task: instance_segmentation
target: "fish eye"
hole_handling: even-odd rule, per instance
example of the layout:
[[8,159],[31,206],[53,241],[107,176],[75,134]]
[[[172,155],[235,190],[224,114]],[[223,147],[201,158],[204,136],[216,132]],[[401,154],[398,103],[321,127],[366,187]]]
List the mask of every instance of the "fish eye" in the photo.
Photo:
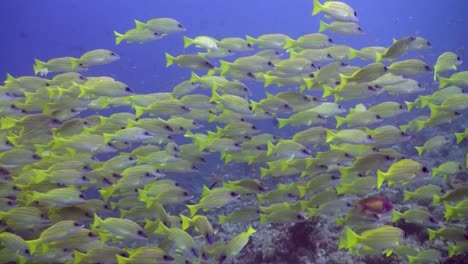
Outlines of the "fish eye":
[[312,101],[317,101],[319,100],[315,97],[312,97]]
[[[332,39],[330,38],[328,38],[328,42],[330,43],[334,43]],[[330,57],[332,56],[329,54],[327,54],[331,56]]]
[[314,78],[315,77],[314,73],[310,73],[309,76],[310,78]]
[[30,250],[29,249],[25,249],[24,252],[25,254],[30,255]]
[[355,11],[354,11],[354,16],[358,17],[357,16],[357,12]]
[[368,134],[367,139],[373,139],[371,135],[369,135]]
[[182,111],[183,110],[187,110],[187,107],[183,106],[181,106]]
[[8,206],[13,206],[14,204],[10,199],[7,203]]
[[112,177],[117,178],[121,178],[122,176],[120,174],[116,173],[112,173]]
[[400,131],[400,135],[405,136],[406,134],[406,133],[402,131],[401,133]]
[[385,72],[389,70],[387,66],[384,66],[384,70]]
[[168,261],[173,260],[173,258],[172,257],[168,255],[164,255],[163,258],[163,260]]
[[273,66],[273,64],[270,60],[268,63],[269,66]]
[[252,106],[249,106],[248,109],[251,110],[253,109]]
[[310,66],[313,68],[316,68],[317,66],[313,63],[312,62]]
[[403,105],[400,104],[399,107],[400,109],[404,109]]
[[86,176],[82,176],[81,179],[85,181],[89,180],[88,179]]
[[133,161],[134,159],[131,155],[130,157],[129,155],[128,160]]
[[363,31],[361,27],[358,27],[358,31],[362,31],[361,32]]
[[234,192],[230,192],[230,195],[233,197],[237,196],[238,194]]
[[149,137],[150,133],[148,132],[144,132],[144,135],[148,135]]
[[82,223],[77,222],[74,222],[73,225],[77,227],[82,225],[80,224]]
[[[329,58],[333,58],[331,54],[329,53],[328,52],[326,56]],[[329,40],[330,42],[330,39]]]
[[179,129],[180,130],[184,130],[184,127],[180,126]]
[[5,145],[11,145],[11,142],[7,140],[5,141]]
[[179,29],[180,28],[185,28],[180,24],[178,24]]
[[146,176],[144,177],[150,177],[151,176],[150,173],[146,172],[144,175]]
[[284,104],[283,107],[285,108],[289,108],[290,107],[289,104]]
[[301,214],[297,214],[296,217],[298,220],[302,220],[303,218],[303,216]]
[[141,230],[140,229],[137,233],[138,235],[146,237],[146,234]]
[[160,34],[157,32],[153,32],[154,37],[155,36],[159,36]]
[[378,119],[382,119],[383,118],[379,115],[376,115],[377,120]]
[[131,88],[127,87],[125,89],[126,92],[133,92]]
[[302,151],[301,152],[308,155],[309,154],[311,153],[306,149],[302,149]]
[[455,110],[454,115],[457,116],[461,115],[461,113],[456,111]]
[[10,106],[11,109],[18,109],[18,107],[16,105],[12,104]]
[[222,257],[221,255],[219,259],[221,263],[222,262],[225,260],[226,260],[227,256],[226,255],[222,255]]
[[35,154],[34,155],[33,153],[32,158],[36,160],[41,159],[41,157],[39,155]]
[[24,109],[21,109],[21,113],[26,113],[28,112]]
[[345,153],[344,156],[348,158],[353,158],[353,156],[348,153]]
[[212,65],[208,62],[203,63],[208,66],[209,65],[210,66]]
[[189,193],[186,191],[184,191],[183,194],[185,196],[189,196]]
[[410,41],[414,41],[416,38],[414,36],[410,36],[409,39]]
[[41,213],[43,214],[40,214],[40,218],[46,219],[47,218],[45,214]]
[[461,59],[458,55],[457,57],[457,61],[460,61]]
[[425,43],[428,45],[426,46],[432,46],[432,45],[429,41]]
[[429,71],[432,71],[431,67],[427,65],[425,65],[425,69]]
[[249,90],[245,87],[244,86],[243,91],[247,92]]
[[79,197],[81,199],[85,199],[85,196],[82,194],[80,194]]
[[337,108],[342,109],[342,106],[340,105],[337,106],[339,107]]
[[428,173],[429,171],[427,167],[423,167],[422,170],[423,173]]
[[106,204],[102,207],[105,209],[111,209],[109,205],[107,204]]
[[115,56],[116,54],[113,52],[110,53],[111,56]]

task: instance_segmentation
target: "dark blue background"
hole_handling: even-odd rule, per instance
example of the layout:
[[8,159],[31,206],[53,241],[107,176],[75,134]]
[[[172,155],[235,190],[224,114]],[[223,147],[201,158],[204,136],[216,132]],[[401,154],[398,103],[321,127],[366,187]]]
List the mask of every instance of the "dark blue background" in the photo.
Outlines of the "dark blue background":
[[[25,0],[3,1],[0,11],[0,35],[2,39],[0,53],[0,76],[4,76],[8,72],[15,76],[32,74],[33,57],[44,60],[56,57],[67,56],[79,57],[83,52],[98,48],[112,49],[121,55],[121,61],[112,65],[102,66],[89,70],[88,75],[111,75],[127,83],[140,93],[160,91],[169,91],[175,85],[189,76],[189,71],[173,67],[165,69],[164,51],[175,55],[186,52],[191,53],[196,49],[183,50],[183,34],[171,35],[161,40],[142,45],[136,44],[122,44],[115,47],[113,29],[123,33],[134,26],[133,19],[145,20],[157,17],[172,17],[182,22],[188,30],[185,34],[191,37],[199,35],[208,35],[218,38],[235,36],[242,37],[248,34],[254,37],[266,33],[283,33],[295,38],[318,30],[319,19],[324,19],[323,15],[311,16],[312,0],[243,0],[231,1],[209,0],[143,0],[133,1],[99,0],[44,0],[40,1]],[[359,37],[346,37],[329,34],[337,43],[344,44],[359,48],[372,45],[390,45],[393,37],[397,38],[409,35],[420,35],[430,40],[434,46],[431,50],[420,54],[426,62],[433,63],[438,55],[445,51],[458,52],[464,61],[468,62],[464,49],[467,42],[468,2],[457,0],[436,1],[432,0],[392,0],[346,0],[358,13],[360,24],[367,34]]]

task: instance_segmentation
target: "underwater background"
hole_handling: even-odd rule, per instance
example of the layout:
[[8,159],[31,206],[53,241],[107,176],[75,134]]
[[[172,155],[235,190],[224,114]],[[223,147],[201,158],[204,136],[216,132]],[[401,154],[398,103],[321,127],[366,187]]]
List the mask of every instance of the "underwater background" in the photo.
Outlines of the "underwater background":
[[[184,48],[184,37],[209,36],[218,40],[229,37],[259,36],[265,34],[281,33],[295,39],[304,35],[318,32],[320,20],[328,20],[321,14],[312,17],[313,1],[260,0],[216,1],[212,0],[140,1],[81,0],[57,1],[18,1],[4,1],[0,10],[0,35],[2,39],[0,53],[0,76],[33,76],[34,59],[44,60],[67,56],[78,57],[85,52],[97,49],[108,49],[118,54],[121,59],[107,65],[92,67],[81,73],[85,76],[109,76],[128,85],[137,94],[170,93],[176,85],[191,78],[191,70],[175,66],[167,67],[165,53],[174,55],[195,54],[206,50],[193,47]],[[345,210],[320,214],[309,219],[287,221],[272,219],[264,223],[243,218],[237,223],[218,224],[218,215],[228,215],[238,209],[257,205],[255,195],[250,194],[221,208],[197,213],[206,216],[215,231],[215,241],[228,241],[252,227],[257,231],[247,237],[246,244],[239,253],[230,257],[225,263],[298,263],[406,263],[415,252],[395,250],[391,256],[343,249],[338,249],[339,240],[345,232],[343,227],[336,227],[336,219],[344,216]],[[423,61],[432,67],[443,52],[450,51],[458,55],[463,62],[456,71],[468,71],[466,48],[468,41],[468,2],[458,0],[432,1],[414,0],[410,1],[349,0],[343,1],[357,12],[364,35],[347,36],[324,31],[335,43],[358,49],[369,46],[391,47],[393,40],[411,36],[422,37],[432,43],[429,49],[411,52],[398,60],[413,58]],[[467,234],[467,213],[458,219],[448,221],[444,220],[444,205],[433,206],[428,202],[403,201],[403,192],[432,183],[442,186],[445,192],[456,189],[467,190],[468,171],[466,167],[468,146],[468,139],[457,144],[454,134],[463,132],[468,126],[468,115],[465,111],[462,116],[450,123],[425,128],[417,132],[412,131],[410,141],[396,144],[393,149],[403,157],[416,160],[431,169],[449,161],[460,162],[465,167],[451,176],[457,183],[439,180],[398,184],[363,194],[341,194],[334,197],[351,204],[376,195],[392,202],[393,208],[402,212],[421,206],[429,208],[438,225],[431,225],[407,223],[393,224],[406,232],[403,244],[419,251],[436,248],[441,254],[437,259],[428,259],[423,256],[411,263],[468,263],[468,238],[458,243],[451,243],[450,239],[429,241],[426,228],[436,229],[453,226],[461,229],[462,235]],[[276,190],[278,184],[305,183],[298,175],[279,177],[260,177],[260,168],[268,167],[265,163],[223,162],[216,151],[212,151],[203,163],[196,164],[197,171],[181,173],[167,172],[166,177],[176,181],[196,197],[189,201],[167,205],[166,209],[173,217],[181,214],[193,217],[184,204],[199,204],[203,186],[229,189],[225,182],[246,179],[259,179],[267,191]],[[144,242],[125,244],[120,241],[113,246],[135,250],[146,245],[160,246],[169,255],[175,256],[174,260],[153,260],[133,262],[121,259],[104,263],[151,263],[220,263],[219,249],[205,249],[209,244],[199,237],[196,230],[188,229],[199,250],[212,253],[211,257],[193,256],[186,252],[181,254],[179,241],[172,238],[170,243],[159,237],[151,239],[157,243]],[[174,18],[182,23],[187,30],[144,44],[115,43],[114,31],[123,32],[135,27],[134,19],[144,21],[160,17]],[[368,107],[387,101],[415,101],[420,95],[430,95],[438,89],[438,82],[434,82],[432,73],[416,79],[426,88],[423,92],[407,95],[380,95],[362,99],[347,100],[339,103],[346,109],[354,108],[359,103]],[[308,126],[278,128],[276,117],[264,120],[250,120],[263,133],[269,133],[280,139],[288,139]],[[277,87],[273,85],[265,89],[262,82],[240,80],[246,84],[252,93],[248,98],[258,102],[266,97],[265,92],[274,94],[288,90],[298,90],[296,86]],[[381,125],[402,126],[422,114],[430,114],[429,109],[417,109],[366,127],[374,129]],[[451,141],[433,152],[419,156],[413,146],[421,146],[429,139],[440,134],[451,136]],[[133,113],[132,108],[124,106],[82,111],[79,117],[94,115],[109,116],[123,111]],[[193,133],[207,134],[226,124],[200,120],[201,128],[192,130]],[[28,256],[26,263],[74,263],[72,258],[37,260]],[[32,232],[13,232],[27,240],[38,239],[45,226]],[[386,212],[373,223],[392,225],[392,212]],[[100,199],[99,188],[85,189],[87,199]],[[262,49],[257,47],[252,51],[220,59],[232,61],[236,58],[254,54]],[[180,134],[174,136],[177,145],[189,144],[193,140]],[[372,62],[357,59],[347,61],[351,65],[363,67]],[[448,245],[458,245],[459,254],[449,257]],[[318,148],[314,145],[306,146],[314,153],[328,150],[324,144]],[[99,216],[120,218],[118,208]],[[335,129],[335,120],[331,116],[323,127]],[[211,89],[198,89],[196,93],[211,96]],[[143,227],[145,217],[137,215],[133,219]],[[99,155],[99,160],[104,161],[119,153]],[[83,221],[89,229],[97,220],[92,218]],[[305,91],[310,95],[320,98],[323,92]],[[20,169],[10,171],[13,178],[24,172]],[[120,152],[129,152],[142,144],[138,143]],[[217,58],[209,59],[215,67],[221,66]],[[466,201],[466,195],[461,193],[461,198],[452,202]],[[0,259],[0,263],[15,263],[6,258]],[[207,71],[194,71],[202,77]],[[24,205],[20,197],[17,204]],[[106,232],[96,228],[98,234]],[[38,145],[48,145],[48,140]],[[280,114],[281,119],[290,115]],[[292,202],[300,198],[280,202]],[[38,154],[45,160],[47,155]],[[3,249],[8,247],[3,240]],[[327,102],[334,102],[329,96]],[[117,202],[117,196],[110,199]],[[288,58],[287,52],[282,59]],[[6,228],[2,232],[12,231]]]

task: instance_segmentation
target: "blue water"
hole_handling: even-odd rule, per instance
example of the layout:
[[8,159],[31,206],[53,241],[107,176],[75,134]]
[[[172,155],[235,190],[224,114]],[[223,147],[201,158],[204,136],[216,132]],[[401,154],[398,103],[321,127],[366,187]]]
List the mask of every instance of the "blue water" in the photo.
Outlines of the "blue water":
[[[111,49],[120,54],[122,59],[114,64],[89,70],[88,75],[110,74],[127,83],[139,93],[162,91],[168,91],[182,80],[188,78],[190,71],[173,67],[165,69],[164,52],[177,54],[194,52],[195,48],[183,51],[182,34],[171,35],[161,40],[142,45],[132,45],[122,44],[115,47],[113,31],[124,32],[134,26],[133,19],[145,20],[157,17],[171,17],[180,21],[187,29],[186,36],[208,35],[216,38],[254,36],[269,33],[282,33],[295,38],[308,33],[316,32],[322,15],[311,16],[312,0],[254,0],[221,1],[211,0],[186,0],[162,1],[148,0],[132,1],[90,0],[44,1],[17,0],[3,2],[0,11],[0,35],[2,39],[0,53],[0,76],[4,76],[7,72],[15,76],[32,74],[33,57],[44,60],[56,57],[67,56],[79,57],[83,52],[98,48]],[[356,48],[373,45],[391,45],[392,39],[410,35],[419,35],[428,39],[433,44],[433,48],[420,54],[426,62],[433,63],[439,54],[445,51],[451,51],[459,53],[464,61],[468,61],[465,49],[468,42],[468,2],[460,0],[437,1],[433,0],[396,0],[392,1],[376,0],[348,0],[347,3],[357,11],[361,26],[367,34],[356,37],[349,37],[330,34],[336,43],[346,44]],[[462,69],[467,68],[462,63]]]
[[[92,67],[83,75],[90,76],[110,76],[127,84],[138,93],[171,92],[174,86],[190,77],[190,70],[173,66],[166,68],[165,52],[175,55],[186,53],[205,52],[193,47],[183,49],[183,35],[191,37],[206,35],[216,38],[256,36],[272,33],[282,33],[294,38],[317,32],[320,19],[327,21],[322,14],[311,16],[312,0],[243,0],[231,1],[209,0],[140,0],[136,1],[94,0],[44,0],[40,1],[24,0],[3,1],[0,10],[0,35],[2,39],[0,53],[0,78],[8,73],[16,77],[33,74],[32,67],[34,58],[45,61],[52,58],[67,56],[78,57],[86,51],[102,48],[112,50],[121,56],[121,60],[109,65]],[[457,71],[468,70],[468,54],[465,50],[468,42],[468,1],[460,0],[437,1],[433,0],[347,0],[346,2],[356,10],[365,34],[360,36],[341,36],[326,32],[337,44],[343,44],[358,49],[368,46],[390,46],[393,39],[413,35],[424,37],[432,43],[432,49],[410,53],[406,58],[419,58],[432,66],[440,54],[446,51],[452,51],[458,54],[464,62]],[[181,22],[188,30],[182,34],[174,34],[146,44],[115,44],[114,30],[122,33],[134,27],[134,18],[143,21],[158,17],[171,17]],[[202,171],[196,174],[176,176],[177,180],[183,180],[182,185],[196,192],[200,192],[202,184],[211,184],[211,173],[223,172],[215,166],[221,164],[216,153],[208,158],[211,163],[201,165]],[[348,108],[360,102],[373,104],[391,99],[402,102],[402,98],[385,96],[378,99],[371,98],[365,101],[354,100],[342,103]],[[245,82],[254,93],[251,98],[257,101],[265,96],[263,83]],[[232,174],[246,175],[254,170],[240,166],[229,165]],[[431,82],[432,75],[419,79],[430,88],[421,94],[431,94],[436,88]],[[283,138],[288,138],[300,129],[288,127],[276,132]],[[255,122],[265,133],[272,130],[271,120]],[[412,113],[400,117],[396,125],[402,125],[416,116]],[[368,63],[358,59],[352,61],[352,65],[364,66]],[[421,145],[428,136],[415,139],[412,144]],[[214,128],[215,124],[205,124],[201,133]],[[431,162],[439,165],[447,160]],[[217,59],[209,59],[218,66]],[[414,99],[420,94],[404,98]],[[458,129],[467,126],[458,123]],[[333,126],[333,121],[329,121],[328,127]],[[415,153],[410,144],[407,148]],[[226,60],[231,61],[235,57],[230,57]],[[276,92],[282,89],[272,88]]]

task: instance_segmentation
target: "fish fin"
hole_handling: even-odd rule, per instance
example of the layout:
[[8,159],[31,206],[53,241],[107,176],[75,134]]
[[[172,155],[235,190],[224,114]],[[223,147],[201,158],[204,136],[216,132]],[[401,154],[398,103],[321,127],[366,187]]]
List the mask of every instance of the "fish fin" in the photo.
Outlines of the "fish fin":
[[429,236],[429,241],[432,241],[436,236],[438,232],[435,230],[428,228],[427,227],[427,231]]
[[193,205],[186,205],[189,210],[191,217],[193,217],[198,211],[200,209],[197,204]]
[[335,116],[336,122],[336,128],[339,128],[340,127],[345,123],[346,119],[342,117],[338,116]]
[[136,30],[139,31],[140,31],[146,28],[146,24],[145,23],[140,21],[136,19],[134,19],[135,27]]
[[119,45],[120,44],[123,39],[124,41],[125,35],[121,34],[116,31],[114,31],[114,36],[116,37],[115,42],[116,45]]

